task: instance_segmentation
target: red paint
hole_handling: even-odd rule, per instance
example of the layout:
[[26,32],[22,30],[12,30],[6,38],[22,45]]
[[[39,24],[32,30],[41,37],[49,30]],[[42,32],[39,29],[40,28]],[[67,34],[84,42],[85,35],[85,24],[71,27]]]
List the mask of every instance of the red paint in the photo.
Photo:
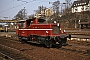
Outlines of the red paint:
[[25,26],[25,27],[22,28],[20,25],[21,21],[19,24],[19,29],[16,30],[16,34],[20,36],[29,37],[31,35],[45,36],[61,36],[59,35],[64,34],[66,33],[61,33],[61,29],[60,31],[61,26],[59,27],[60,33],[56,34],[53,34],[53,33],[52,29],[53,31],[52,26],[57,26],[57,24],[40,24],[38,21],[38,19],[34,19],[30,25],[28,27],[28,25],[27,21],[25,21],[23,22]]

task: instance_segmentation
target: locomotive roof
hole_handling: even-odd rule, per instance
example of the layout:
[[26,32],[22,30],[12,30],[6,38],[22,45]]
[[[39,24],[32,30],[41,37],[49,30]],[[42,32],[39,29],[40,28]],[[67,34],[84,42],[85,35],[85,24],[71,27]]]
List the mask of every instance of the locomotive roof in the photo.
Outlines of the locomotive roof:
[[[47,20],[44,19],[38,19],[38,22],[43,22]],[[32,21],[36,19],[36,18],[32,19],[27,19],[31,21]]]

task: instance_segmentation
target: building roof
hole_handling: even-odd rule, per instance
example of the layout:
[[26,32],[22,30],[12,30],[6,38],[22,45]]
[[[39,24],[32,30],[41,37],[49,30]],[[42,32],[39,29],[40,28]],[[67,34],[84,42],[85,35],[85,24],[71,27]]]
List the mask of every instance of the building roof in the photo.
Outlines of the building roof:
[[81,6],[88,5],[89,1],[90,0],[77,0],[79,1],[74,1],[73,5],[71,6],[74,7]]

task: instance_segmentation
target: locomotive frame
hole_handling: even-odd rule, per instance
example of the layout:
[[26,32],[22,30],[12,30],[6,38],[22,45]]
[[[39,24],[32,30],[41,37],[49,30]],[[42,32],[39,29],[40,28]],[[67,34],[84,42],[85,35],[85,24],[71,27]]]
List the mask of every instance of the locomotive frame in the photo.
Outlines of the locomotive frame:
[[40,19],[34,18],[35,19],[30,19],[17,22],[19,23],[19,27],[16,31],[16,35],[17,34],[20,41],[29,42],[33,43],[44,44],[48,47],[52,47],[54,45],[60,47],[62,47],[63,44],[66,44],[67,40],[68,37],[70,40],[71,36],[72,35],[67,35],[65,31],[66,30],[62,30],[60,24],[59,23],[55,24],[42,24],[40,23],[46,21],[44,19]]

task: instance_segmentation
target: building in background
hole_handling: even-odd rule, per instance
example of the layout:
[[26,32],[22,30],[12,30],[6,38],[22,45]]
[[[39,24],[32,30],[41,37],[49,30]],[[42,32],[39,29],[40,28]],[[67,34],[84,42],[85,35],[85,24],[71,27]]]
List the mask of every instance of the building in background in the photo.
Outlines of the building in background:
[[72,13],[85,11],[90,11],[90,0],[77,0],[76,2],[75,0],[72,6]]

